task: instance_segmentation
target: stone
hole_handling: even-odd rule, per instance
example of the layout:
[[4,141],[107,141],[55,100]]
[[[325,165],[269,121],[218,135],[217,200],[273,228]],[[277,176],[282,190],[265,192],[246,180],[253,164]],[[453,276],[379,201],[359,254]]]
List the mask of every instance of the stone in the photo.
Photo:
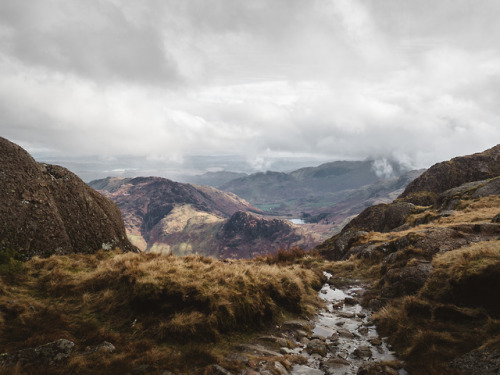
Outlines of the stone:
[[312,339],[307,345],[306,350],[308,353],[312,355],[312,354],[316,353],[323,357],[326,356],[326,355],[328,351],[326,346],[324,342],[318,339]]
[[293,375],[324,375],[324,372],[320,370],[304,365],[295,365],[291,373]]
[[350,362],[348,360],[338,357],[332,357],[325,362],[325,365],[332,368],[338,368],[348,366],[350,365]]
[[369,346],[359,346],[354,350],[353,354],[359,358],[363,359],[367,359],[372,357],[373,355],[371,350]]
[[281,363],[276,361],[275,363],[274,361],[274,368],[279,375],[287,375],[289,374],[286,368]]
[[357,329],[359,333],[366,336],[368,334],[369,330],[367,327],[363,326],[362,326]]
[[53,365],[67,360],[70,356],[75,345],[73,342],[65,339],[61,339],[35,348],[24,349],[12,354],[7,354],[0,356],[0,364],[12,365],[18,362],[33,365]]
[[348,338],[355,338],[356,336],[356,335],[348,330],[343,328],[339,328],[337,331],[337,332],[341,337]]
[[280,353],[284,355],[289,355],[294,353],[294,351],[293,350],[286,347],[281,347],[280,349]]
[[312,339],[317,339],[323,341],[323,342],[327,340],[326,339],[325,337],[318,334],[313,334],[311,338]]
[[382,341],[378,338],[373,338],[368,340],[371,344],[375,346],[379,346],[382,345]]
[[344,318],[351,319],[355,317],[355,313],[342,311],[337,313],[338,316]]
[[355,305],[359,304],[359,301],[355,298],[351,297],[347,297],[344,299],[344,303],[347,305]]
[[299,341],[301,344],[306,345],[308,344],[310,340],[306,337],[302,337]]

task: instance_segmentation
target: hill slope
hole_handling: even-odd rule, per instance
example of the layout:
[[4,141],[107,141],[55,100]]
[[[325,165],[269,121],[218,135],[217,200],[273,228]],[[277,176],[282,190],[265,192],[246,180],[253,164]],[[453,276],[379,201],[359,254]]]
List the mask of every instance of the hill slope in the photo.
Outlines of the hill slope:
[[276,219],[267,219],[256,216],[260,211],[232,193],[223,192],[211,187],[179,183],[158,177],[140,177],[132,179],[123,179],[111,178],[90,182],[91,186],[99,188],[101,192],[117,203],[122,212],[130,240],[143,251],[170,253],[181,255],[196,253],[218,257],[241,258],[249,257],[299,245],[310,248],[318,242],[317,238],[285,221]]
[[58,166],[38,163],[22,148],[7,140],[0,137],[0,182],[2,186],[0,190],[0,250],[13,250],[27,257],[38,255],[65,254],[80,252],[94,252],[104,247],[109,248],[117,246],[125,250],[134,250],[126,237],[124,225],[118,207],[112,202],[89,187],[75,175],[66,169]]
[[495,177],[500,175],[500,144],[483,152],[471,155],[454,158],[448,161],[442,162],[434,165],[419,177],[409,184],[400,197],[407,202],[426,205],[434,203],[437,195],[447,190],[461,185],[467,182],[482,180]]
[[[366,278],[372,282],[372,289],[364,296],[364,304],[379,311],[373,316],[379,333],[387,336],[400,356],[407,361],[409,373],[417,374],[468,373],[469,369],[476,368],[479,374],[490,374],[490,368],[498,368],[500,351],[500,305],[495,297],[500,286],[500,179],[500,161],[497,146],[483,153],[457,158],[433,166],[394,203],[369,207],[354,219],[338,234],[317,247],[318,251],[330,259],[343,261],[333,263],[329,270],[332,274],[358,278]],[[410,203],[414,198],[431,197],[431,205],[423,207]],[[485,173],[491,178],[475,182],[470,179],[485,177]]]

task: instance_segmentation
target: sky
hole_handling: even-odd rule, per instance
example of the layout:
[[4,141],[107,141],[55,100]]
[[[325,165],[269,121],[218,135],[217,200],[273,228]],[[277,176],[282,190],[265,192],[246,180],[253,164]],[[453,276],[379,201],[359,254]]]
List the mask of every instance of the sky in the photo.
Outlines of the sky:
[[500,143],[500,0],[443,0],[137,0],[0,0],[0,134],[28,150],[37,159],[67,166],[85,180],[108,175],[160,175],[168,177],[226,169],[248,171],[285,169],[337,160],[396,160],[409,168],[422,168],[455,156],[479,152]]

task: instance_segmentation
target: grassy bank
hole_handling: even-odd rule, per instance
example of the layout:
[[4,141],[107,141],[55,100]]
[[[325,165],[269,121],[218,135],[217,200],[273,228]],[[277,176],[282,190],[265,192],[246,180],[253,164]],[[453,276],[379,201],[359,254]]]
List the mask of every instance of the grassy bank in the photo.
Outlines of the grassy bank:
[[[53,256],[47,259],[33,259],[21,265],[6,266],[0,279],[0,352],[11,352],[28,347],[33,347],[62,338],[74,341],[76,353],[64,367],[50,369],[49,373],[126,373],[135,367],[148,364],[152,373],[168,370],[183,372],[200,371],[207,364],[217,362],[220,348],[233,336],[250,334],[290,315],[308,315],[313,313],[318,305],[316,290],[321,287],[321,274],[297,265],[270,265],[260,261],[222,261],[196,256],[180,257],[151,254],[124,254],[103,252],[91,255]],[[112,342],[118,349],[112,353],[97,352],[84,354],[87,348],[104,342]],[[40,367],[23,366],[19,373],[44,373]]]

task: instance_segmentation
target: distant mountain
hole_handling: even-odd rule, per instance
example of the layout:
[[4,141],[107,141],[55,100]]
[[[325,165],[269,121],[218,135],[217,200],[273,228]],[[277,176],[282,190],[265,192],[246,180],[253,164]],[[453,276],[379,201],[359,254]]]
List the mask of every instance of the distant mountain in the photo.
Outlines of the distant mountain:
[[197,253],[216,257],[245,258],[299,245],[311,249],[320,239],[314,236],[284,220],[263,218],[259,216],[262,212],[234,194],[218,190],[212,187],[179,183],[159,177],[139,177],[134,179],[114,178],[92,181],[89,186],[96,188],[115,202],[121,209],[129,238],[137,247],[144,251],[171,253],[182,255]]
[[248,176],[246,173],[242,173],[227,171],[221,171],[219,172],[208,172],[204,174],[186,177],[184,180],[189,183],[200,185],[206,185],[214,187],[218,187],[228,182],[240,178]]
[[376,204],[389,203],[398,197],[409,183],[422,174],[426,170],[423,169],[419,170],[414,170],[407,172],[396,178],[380,180],[372,184],[361,187],[353,191],[344,199],[332,206],[321,208],[314,210],[312,214],[306,218],[306,221],[315,221],[319,220],[338,223],[340,227],[348,220],[358,214],[366,208]]
[[2,188],[0,190],[0,250],[14,251],[26,258],[34,256],[49,256],[53,254],[92,253],[104,248],[108,249],[119,247],[125,251],[137,251],[126,238],[124,224],[118,208],[114,203],[86,185],[81,179],[61,166],[38,163],[24,149],[9,141],[0,137],[0,180]]
[[289,173],[275,172],[257,173],[231,181],[221,186],[221,190],[233,192],[269,214],[297,217],[313,223],[319,222],[328,225],[341,226],[344,221],[374,203],[389,202],[396,198],[410,181],[423,171],[404,171],[397,162],[382,161],[384,169],[381,174],[379,162],[370,161],[339,161],[323,164],[317,167],[302,168]]

